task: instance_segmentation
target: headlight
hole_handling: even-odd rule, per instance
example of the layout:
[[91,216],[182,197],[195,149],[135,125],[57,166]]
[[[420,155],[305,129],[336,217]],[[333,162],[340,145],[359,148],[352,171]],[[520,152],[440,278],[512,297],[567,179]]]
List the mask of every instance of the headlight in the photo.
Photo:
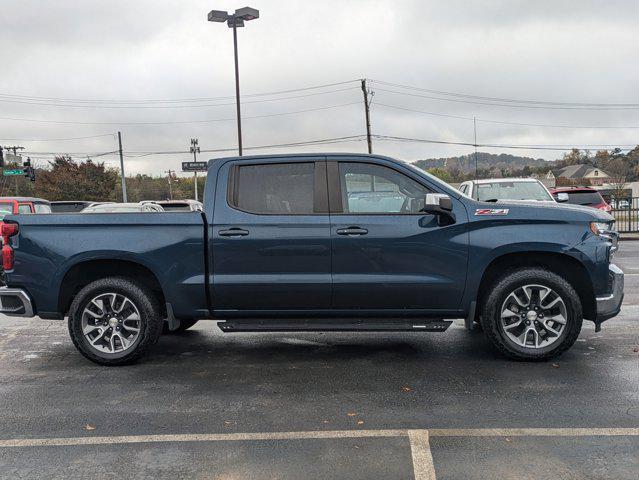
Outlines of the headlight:
[[598,236],[606,236],[612,229],[612,224],[607,222],[590,222],[590,229],[592,233]]
[[614,229],[614,222],[590,222],[590,229],[593,234],[609,242],[610,242],[610,253],[611,257],[614,252],[618,249],[619,234]]

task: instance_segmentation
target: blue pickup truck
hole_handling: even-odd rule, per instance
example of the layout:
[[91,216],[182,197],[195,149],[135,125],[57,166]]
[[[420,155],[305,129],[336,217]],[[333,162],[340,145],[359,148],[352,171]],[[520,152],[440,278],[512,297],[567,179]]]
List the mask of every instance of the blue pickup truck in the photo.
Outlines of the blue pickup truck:
[[468,329],[479,325],[495,347],[507,357],[522,360],[542,360],[558,356],[576,341],[585,318],[599,325],[619,312],[623,296],[623,272],[610,261],[619,241],[609,214],[591,208],[551,203],[478,202],[412,165],[380,156],[348,154],[238,156],[209,161],[203,212],[33,215],[5,217],[2,228],[4,285],[0,290],[0,312],[16,316],[67,319],[71,340],[86,358],[103,365],[126,364],[140,357],[165,330],[182,331],[202,319],[218,320],[222,332],[377,331],[445,331],[453,319],[464,319]]

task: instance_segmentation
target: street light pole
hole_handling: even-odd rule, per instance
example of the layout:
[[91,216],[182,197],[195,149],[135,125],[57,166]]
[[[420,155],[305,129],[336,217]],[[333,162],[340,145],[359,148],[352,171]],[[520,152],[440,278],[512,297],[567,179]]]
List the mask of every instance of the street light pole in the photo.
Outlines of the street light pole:
[[239,74],[238,52],[237,41],[237,28],[234,22],[233,27],[234,58],[235,66],[235,76],[236,98],[237,123],[238,137],[238,155],[243,156],[242,145],[241,115],[240,97]]
[[[197,153],[200,153],[200,148],[198,145],[198,139],[191,138],[191,145],[190,150],[192,154],[193,152],[193,159],[195,163],[197,160]],[[194,171],[195,196],[195,200],[199,202],[198,195],[198,186],[197,171]]]
[[238,153],[241,157],[243,153],[242,142],[241,115],[240,97],[239,74],[239,66],[237,40],[237,27],[244,27],[244,22],[259,18],[259,11],[250,7],[245,7],[236,10],[234,14],[230,14],[225,11],[212,10],[208,15],[208,21],[217,22],[221,23],[226,22],[229,28],[232,28],[233,32],[234,60],[235,76],[236,98],[236,109],[238,137]]

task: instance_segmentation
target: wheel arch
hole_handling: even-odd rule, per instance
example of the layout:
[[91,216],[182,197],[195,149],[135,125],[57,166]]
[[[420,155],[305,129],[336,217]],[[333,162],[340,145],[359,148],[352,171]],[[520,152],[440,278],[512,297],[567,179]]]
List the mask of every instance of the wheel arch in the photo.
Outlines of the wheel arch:
[[505,272],[528,267],[538,267],[546,269],[566,279],[575,289],[579,296],[582,307],[584,318],[591,320],[596,319],[596,304],[594,290],[586,267],[577,259],[564,253],[540,251],[506,253],[493,259],[484,271],[479,284],[476,312],[482,312],[483,303],[488,296],[484,294]]
[[58,309],[64,316],[68,312],[74,297],[83,287],[96,280],[108,277],[117,277],[130,279],[146,287],[156,298],[160,307],[164,310],[166,302],[164,291],[156,275],[146,266],[133,260],[115,259],[93,259],[79,262],[70,267],[65,273],[60,284],[58,299]]

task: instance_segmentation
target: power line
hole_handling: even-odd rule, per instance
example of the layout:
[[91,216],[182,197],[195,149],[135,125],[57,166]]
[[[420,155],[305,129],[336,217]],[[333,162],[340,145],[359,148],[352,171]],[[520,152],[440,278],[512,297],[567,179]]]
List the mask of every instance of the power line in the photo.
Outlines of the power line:
[[[585,125],[569,125],[547,124],[502,121],[498,120],[484,119],[477,117],[475,121],[479,122],[519,126],[543,127],[550,128],[564,128],[568,129],[572,128],[577,129],[639,129],[639,126],[635,125],[618,126],[604,125],[593,125],[589,126]],[[454,118],[472,121],[473,117],[439,113],[420,110],[393,105],[376,102],[375,106],[382,106],[388,108],[441,117]]]
[[[249,150],[273,148],[281,148],[301,146],[323,145],[358,141],[362,141],[367,137],[364,135],[354,135],[352,136],[336,137],[332,138],[294,142],[275,144],[259,145],[244,147],[245,150]],[[159,151],[137,152],[125,152],[126,157],[136,158],[153,155],[171,155],[186,154],[190,152],[186,150],[175,150],[173,151]],[[226,147],[228,148],[210,149],[202,149],[200,153],[216,153],[233,152],[238,149],[235,147]]]
[[[130,104],[145,103],[169,103],[196,102],[234,99],[236,96],[207,97],[191,98],[163,99],[146,99],[134,100],[112,99],[90,99],[68,98],[42,97],[0,93],[0,97],[5,98],[11,98],[28,100],[51,101],[61,102],[96,103]],[[361,81],[358,79],[353,79],[344,81],[330,83],[306,87],[267,92],[263,92],[243,95],[245,97],[256,97],[277,95],[298,92],[315,90],[330,87],[343,85]]]
[[9,141],[30,142],[37,142],[60,141],[66,141],[88,139],[97,138],[109,136],[114,136],[118,134],[112,133],[101,134],[88,136],[65,138],[43,139],[0,139],[0,141]]
[[[192,108],[208,108],[235,105],[235,102],[220,103],[212,104],[185,104],[153,105],[141,105],[135,104],[131,105],[93,104],[81,104],[51,103],[35,101],[29,101],[6,99],[0,96],[0,102],[44,106],[51,106],[69,108],[106,109],[169,109]],[[240,104],[249,104],[271,102],[284,100],[306,98],[314,96],[331,94],[355,90],[355,86],[333,90],[309,93],[299,95],[243,101]]]
[[524,149],[535,150],[544,150],[567,151],[571,150],[575,148],[582,149],[590,148],[599,150],[614,149],[614,148],[629,149],[635,148],[636,145],[610,144],[603,145],[601,144],[576,144],[568,146],[552,145],[539,145],[541,144],[532,145],[496,144],[492,143],[476,144],[472,142],[462,142],[427,139],[405,137],[384,135],[372,135],[376,138],[380,140],[438,144],[453,145],[474,147],[474,146],[486,148]]
[[[19,121],[38,123],[71,124],[72,125],[164,125],[187,124],[212,123],[215,122],[236,121],[235,117],[213,119],[178,121],[154,122],[87,122],[37,119],[31,119],[7,117],[0,117],[0,120]],[[280,116],[291,115],[310,112],[330,109],[359,104],[361,102],[352,102],[342,104],[292,111],[242,117],[245,119],[249,119],[266,118]]]
[[572,107],[595,107],[618,108],[630,107],[631,108],[639,108],[639,103],[599,103],[577,102],[566,102],[548,101],[521,99],[517,99],[498,97],[480,96],[476,95],[430,89],[411,86],[377,80],[369,80],[379,84],[388,86],[440,95],[479,100],[484,100],[494,102],[515,103],[537,105],[559,106]]
[[589,106],[563,106],[541,105],[522,104],[500,103],[495,103],[484,101],[467,100],[456,98],[447,98],[392,90],[376,87],[376,91],[380,91],[395,94],[441,101],[468,104],[472,104],[492,106],[512,108],[542,109],[559,110],[594,110],[598,111],[603,110],[632,110],[639,109],[639,105],[623,107],[607,106],[603,107]]

